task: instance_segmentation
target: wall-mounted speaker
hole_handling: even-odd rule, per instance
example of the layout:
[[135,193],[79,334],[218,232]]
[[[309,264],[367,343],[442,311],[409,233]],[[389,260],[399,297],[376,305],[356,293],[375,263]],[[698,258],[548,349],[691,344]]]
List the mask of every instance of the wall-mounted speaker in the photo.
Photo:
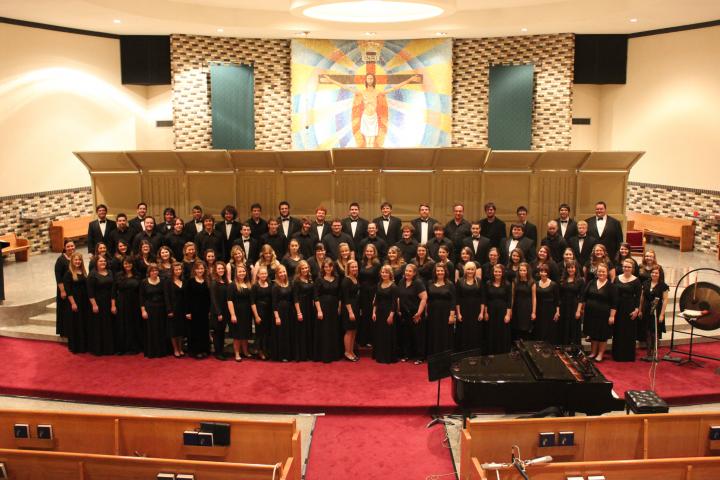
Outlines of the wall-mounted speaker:
[[121,68],[122,84],[145,85],[163,85],[171,83],[170,59],[170,36],[120,36],[121,58]]
[[626,34],[618,35],[575,35],[574,83],[579,84],[626,84],[628,38]]

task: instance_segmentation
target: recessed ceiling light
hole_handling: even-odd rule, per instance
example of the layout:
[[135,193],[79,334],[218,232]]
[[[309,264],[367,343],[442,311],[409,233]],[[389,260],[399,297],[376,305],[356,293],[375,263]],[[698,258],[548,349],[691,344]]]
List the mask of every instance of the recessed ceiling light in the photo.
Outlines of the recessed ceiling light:
[[223,33],[224,31],[224,29],[222,28],[218,28],[217,31],[219,33]]
[[113,23],[116,24],[120,24],[123,22],[119,19],[113,19]]
[[638,19],[636,18],[631,18],[629,21],[632,23],[637,23],[638,21]]
[[436,32],[436,36],[447,36],[447,33],[445,32]]
[[523,27],[522,29],[521,27],[521,32],[527,32],[528,30],[527,28]]
[[372,36],[376,35],[376,32],[365,32],[365,35],[368,36]]
[[456,0],[292,0],[290,9],[293,14],[309,17],[320,20],[339,22],[364,23],[388,23],[423,20],[455,12]]
[[297,32],[296,35],[302,37],[306,37],[310,34],[309,33],[308,31],[300,31],[302,32]]

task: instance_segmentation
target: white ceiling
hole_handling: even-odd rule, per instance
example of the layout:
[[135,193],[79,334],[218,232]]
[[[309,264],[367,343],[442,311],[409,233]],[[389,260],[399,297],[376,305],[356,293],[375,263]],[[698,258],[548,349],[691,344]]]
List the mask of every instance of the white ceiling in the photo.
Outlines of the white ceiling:
[[300,18],[290,13],[290,0],[0,0],[0,16],[16,19],[82,29],[119,34],[168,34],[172,33],[263,38],[294,38],[301,32],[309,32],[309,38],[359,39],[371,37],[380,39],[423,38],[436,36],[438,31],[459,38],[526,35],[557,33],[628,33],[705,22],[720,19],[720,0],[456,0],[457,8],[454,14],[430,20],[392,24],[344,24]]

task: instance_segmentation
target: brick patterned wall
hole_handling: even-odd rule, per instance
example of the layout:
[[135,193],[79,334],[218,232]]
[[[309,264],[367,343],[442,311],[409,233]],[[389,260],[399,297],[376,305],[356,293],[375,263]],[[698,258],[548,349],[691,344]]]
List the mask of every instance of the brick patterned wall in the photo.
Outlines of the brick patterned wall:
[[[91,187],[79,187],[64,190],[34,193],[4,197],[0,197],[0,233],[14,233],[18,236],[29,240],[31,247],[31,253],[42,253],[50,250],[49,232],[50,222],[54,219],[85,216],[94,213]],[[45,217],[37,220],[31,220],[21,219],[20,216]]]
[[569,34],[545,35],[473,39],[455,39],[453,49],[453,147],[487,147],[488,137],[488,111],[489,67],[493,65],[505,65],[533,63],[535,67],[535,80],[532,131],[532,149],[569,149],[571,143],[572,89],[574,54],[574,34]]
[[[532,149],[568,149],[571,141],[571,90],[574,55],[574,38],[572,34],[476,39],[455,39],[453,49],[453,146],[483,147],[487,145],[489,65],[535,63],[536,74],[532,140]],[[171,63],[173,82],[173,100],[175,147],[179,149],[206,149],[211,147],[211,117],[209,91],[209,62],[250,63],[255,66],[255,137],[257,149],[291,149],[290,40],[245,39],[180,35],[171,35]]]
[[[629,182],[627,194],[627,210],[675,218],[692,219],[695,211],[700,214],[695,218],[696,222],[695,237],[695,250],[710,253],[717,252],[718,223],[712,217],[720,212],[720,191],[713,191],[633,182]],[[654,242],[678,246],[678,241],[660,239],[652,241]]]
[[171,35],[171,48],[172,94],[175,142],[175,149],[209,149],[212,144],[209,68],[210,63],[252,64],[254,68],[255,144],[257,149],[268,149],[283,150],[291,148],[290,59],[290,40],[247,39],[182,35]]

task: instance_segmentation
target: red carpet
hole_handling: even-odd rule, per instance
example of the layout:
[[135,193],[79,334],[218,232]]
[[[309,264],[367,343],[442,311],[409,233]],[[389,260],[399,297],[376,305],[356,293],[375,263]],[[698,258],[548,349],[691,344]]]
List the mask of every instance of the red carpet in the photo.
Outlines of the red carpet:
[[[450,474],[454,472],[449,449],[441,445],[446,431],[442,426],[435,426],[430,429],[425,428],[430,417],[417,414],[400,415],[390,414],[386,415],[362,414],[351,415],[331,414],[318,418],[313,435],[310,458],[306,474],[306,480],[322,480],[335,478],[354,479],[424,479],[431,475]],[[440,478],[456,478],[449,476]]]

